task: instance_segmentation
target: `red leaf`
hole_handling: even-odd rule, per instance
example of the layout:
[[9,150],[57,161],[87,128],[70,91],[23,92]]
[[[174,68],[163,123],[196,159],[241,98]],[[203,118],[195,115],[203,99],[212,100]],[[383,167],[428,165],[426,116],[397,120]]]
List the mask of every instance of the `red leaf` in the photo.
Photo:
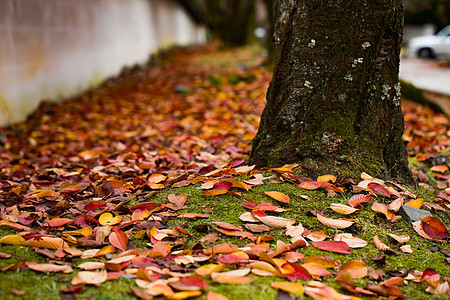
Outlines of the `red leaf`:
[[140,210],[146,209],[151,212],[152,212],[163,209],[165,206],[164,204],[152,202],[143,202],[145,203],[141,203],[134,205],[133,204],[130,208],[130,211],[133,211],[137,209],[142,209]]
[[438,219],[432,216],[428,216],[424,218],[421,221],[422,228],[426,234],[432,238],[441,240],[446,239],[449,235],[449,233],[445,225]]
[[232,186],[232,184],[231,182],[227,182],[221,181],[223,182],[218,182],[214,184],[212,189],[213,191],[216,190],[224,190],[228,191]]
[[311,243],[313,246],[322,250],[338,253],[348,254],[352,254],[351,249],[348,245],[348,244],[342,241],[312,241]]
[[390,194],[388,190],[386,188],[379,184],[374,182],[372,182],[367,185],[367,189],[371,192],[379,196],[390,198]]

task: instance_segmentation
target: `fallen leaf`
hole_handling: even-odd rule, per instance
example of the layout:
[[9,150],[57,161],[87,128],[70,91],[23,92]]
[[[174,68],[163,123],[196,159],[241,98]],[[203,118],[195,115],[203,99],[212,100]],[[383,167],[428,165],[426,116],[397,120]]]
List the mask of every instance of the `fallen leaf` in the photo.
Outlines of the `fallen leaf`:
[[121,216],[117,216],[113,217],[113,216],[111,213],[107,212],[105,213],[103,213],[99,218],[99,223],[104,226],[108,225],[110,226],[118,224],[122,221],[122,217]]
[[99,272],[93,271],[81,271],[79,272],[72,278],[71,283],[73,285],[86,284],[90,284],[94,285],[99,286],[104,282],[107,280],[107,274],[106,270],[104,270]]
[[372,182],[367,185],[367,190],[378,196],[384,197],[386,198],[390,198],[390,194],[388,190],[382,185],[378,183],[374,182]]
[[335,241],[342,241],[346,243],[351,247],[349,248],[362,248],[366,246],[367,246],[368,242],[362,239],[357,237],[353,237],[352,234],[348,233],[343,233],[341,234],[336,234],[334,238]]
[[391,210],[389,210],[388,206],[385,205],[377,202],[374,202],[371,208],[373,211],[381,213],[385,215],[388,221],[393,219],[395,215],[393,211]]
[[346,254],[352,254],[350,247],[345,242],[341,241],[312,241],[311,243],[313,246],[322,250],[339,253]]
[[444,240],[445,239],[449,236],[449,233],[446,227],[440,220],[435,217],[431,216],[427,216],[421,220],[421,223],[423,231],[430,237],[434,239]]
[[435,165],[437,166],[433,166],[430,170],[434,172],[444,173],[448,171],[449,170],[448,166],[444,165]]
[[349,199],[348,204],[349,206],[354,207],[358,206],[359,204],[364,203],[370,202],[372,201],[372,197],[370,195],[360,194],[356,194]]
[[413,249],[412,251],[411,245],[404,245],[400,247],[401,251],[405,253],[409,253],[409,254],[413,253]]
[[254,214],[254,217],[260,221],[268,226],[275,228],[285,228],[289,225],[293,225],[295,222],[295,220],[278,217],[272,216],[258,216]]
[[334,227],[340,229],[342,229],[350,227],[354,222],[340,219],[334,219],[325,217],[322,215],[318,213],[317,215],[317,219],[323,224],[327,226]]
[[308,262],[300,266],[307,270],[310,275],[314,278],[317,278],[322,276],[326,276],[330,275],[330,272],[328,271],[322,266],[316,263],[312,262]]
[[35,271],[42,272],[50,272],[63,273],[67,274],[73,272],[73,269],[68,265],[45,264],[40,264],[33,262],[27,262],[26,264],[28,268],[29,268]]
[[350,214],[356,211],[358,211],[358,209],[356,209],[353,207],[347,205],[335,203],[331,203],[330,205],[331,209],[332,209],[337,212],[345,215]]
[[50,227],[61,227],[65,225],[73,223],[73,221],[72,219],[62,218],[54,218],[44,223],[43,226]]
[[336,176],[328,174],[329,175],[323,175],[318,177],[317,180],[319,182],[328,182],[335,183],[337,178],[336,177]]
[[32,238],[28,240],[27,240],[20,245],[25,246],[42,248],[55,249],[64,248],[65,244],[64,240],[60,238],[55,237],[51,237],[44,236],[37,238]]
[[368,275],[368,269],[366,265],[363,261],[356,260],[352,260],[345,263],[341,266],[339,270],[343,270],[349,272],[354,279],[357,278],[362,278]]
[[280,202],[289,204],[290,202],[290,197],[282,193],[275,191],[270,191],[268,192],[264,192],[265,194],[274,199]]
[[375,235],[373,239],[374,244],[377,249],[381,251],[387,251],[396,252],[393,249],[384,243],[379,239],[378,235]]
[[109,242],[115,247],[123,251],[125,251],[127,247],[128,243],[128,239],[126,234],[122,231],[121,230],[112,231],[108,238]]
[[206,300],[228,300],[230,299],[220,294],[212,292],[213,291],[208,291]]
[[408,235],[402,235],[400,236],[388,233],[387,235],[389,236],[398,242],[400,245],[406,243],[410,240],[410,236]]
[[0,238],[0,244],[20,245],[22,245],[25,241],[25,240],[22,236],[18,235],[8,235]]
[[303,285],[299,283],[291,282],[274,282],[270,284],[273,288],[282,290],[292,294],[301,295],[303,294]]

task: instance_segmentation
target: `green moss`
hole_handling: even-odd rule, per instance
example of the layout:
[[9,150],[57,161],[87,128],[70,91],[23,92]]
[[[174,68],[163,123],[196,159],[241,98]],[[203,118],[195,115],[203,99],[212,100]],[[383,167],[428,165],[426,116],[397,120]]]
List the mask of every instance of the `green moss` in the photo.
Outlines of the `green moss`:
[[[168,221],[166,227],[182,224],[186,224],[186,229],[194,235],[188,237],[186,247],[196,244],[200,238],[206,234],[196,230],[196,225],[203,224],[213,225],[213,221],[224,221],[235,225],[242,226],[239,216],[248,210],[242,207],[240,203],[251,198],[258,202],[263,201],[278,205],[289,210],[278,216],[295,219],[311,230],[323,230],[330,236],[340,233],[348,232],[369,242],[366,247],[352,250],[353,254],[338,254],[320,250],[312,246],[297,249],[306,256],[315,256],[320,255],[331,256],[343,263],[352,260],[363,260],[369,266],[387,271],[397,271],[401,269],[412,269],[422,271],[427,268],[434,268],[442,277],[450,274],[450,266],[446,263],[443,253],[429,251],[431,247],[439,247],[450,252],[450,245],[431,242],[417,235],[409,222],[402,221],[394,223],[387,222],[384,216],[370,210],[371,203],[363,204],[365,208],[347,217],[359,220],[354,225],[346,229],[336,229],[322,225],[309,211],[322,211],[324,215],[334,218],[343,217],[329,208],[330,203],[346,203],[352,194],[339,194],[337,198],[327,199],[324,191],[310,191],[299,189],[296,185],[274,181],[256,186],[249,192],[238,189],[234,191],[242,193],[242,198],[231,194],[209,197],[201,196],[205,192],[200,189],[200,184],[186,187],[165,190],[147,200],[168,203],[167,197],[170,193],[187,194],[186,208],[178,212],[205,213],[204,209],[210,209],[209,218],[190,221],[175,219]],[[67,286],[74,274],[47,274],[21,270],[0,273],[0,298],[5,299],[15,299],[10,292],[10,287],[26,290],[25,299],[50,299],[59,297],[58,289]],[[253,283],[239,286],[218,284],[205,277],[209,284],[209,290],[222,294],[232,299],[275,299],[277,291],[269,286],[271,282],[284,280],[273,277],[258,277],[251,275],[256,279]],[[92,297],[96,299],[134,299],[129,293],[132,286],[136,286],[133,279],[120,279],[109,281],[99,287],[87,286],[77,298],[82,299]],[[0,251],[11,253],[15,257],[0,260],[0,268],[21,260],[43,263],[47,260],[27,247],[8,245],[0,245]],[[411,299],[446,299],[441,295],[432,295],[425,292],[426,285],[412,282],[400,289]],[[386,257],[386,265],[379,265],[371,259],[379,252],[371,241],[376,234],[381,240],[395,250],[395,254],[383,253]],[[407,244],[411,245],[413,254],[403,254],[387,233],[401,234],[409,234],[412,238]],[[245,246],[251,240],[219,234],[220,238],[215,243],[233,243],[239,246]],[[266,195],[264,191],[278,191],[290,196],[290,204],[279,203]],[[288,243],[290,239],[285,235],[283,230],[273,229],[268,233],[276,239]],[[350,294],[341,289],[332,276],[323,277],[324,283],[345,294]],[[433,198],[433,194],[423,189],[412,191],[430,202]],[[147,247],[148,240],[146,236],[142,239],[132,239],[133,243],[140,247]],[[445,224],[450,224],[448,213],[436,213]],[[367,277],[355,281],[361,288],[370,281]],[[0,235],[14,234],[15,230],[0,228]],[[77,265],[86,260],[77,258],[72,261]],[[299,195],[307,195],[312,200],[305,200]],[[383,199],[378,197],[377,202],[389,203]],[[274,251],[276,243],[272,242],[271,247]],[[197,299],[207,299],[205,294]],[[208,249],[212,244],[203,244]],[[360,297],[364,299],[373,299],[368,297]],[[299,281],[305,285],[307,281]]]

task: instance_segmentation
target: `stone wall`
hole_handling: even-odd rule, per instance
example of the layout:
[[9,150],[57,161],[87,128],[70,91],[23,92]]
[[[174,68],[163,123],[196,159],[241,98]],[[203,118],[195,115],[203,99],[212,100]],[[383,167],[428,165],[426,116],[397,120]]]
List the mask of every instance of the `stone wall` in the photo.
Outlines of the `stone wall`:
[[51,99],[57,101],[76,94],[96,85],[106,78],[116,74],[125,66],[145,62],[151,53],[168,46],[201,43],[205,41],[205,28],[199,24],[179,1],[170,0],[0,0],[0,125],[5,125],[23,120],[35,109],[42,99]]

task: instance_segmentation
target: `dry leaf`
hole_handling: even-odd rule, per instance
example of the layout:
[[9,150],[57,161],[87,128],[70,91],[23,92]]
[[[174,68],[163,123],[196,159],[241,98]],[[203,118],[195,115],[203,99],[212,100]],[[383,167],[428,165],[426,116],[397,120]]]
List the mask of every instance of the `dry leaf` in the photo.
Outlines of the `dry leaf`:
[[356,211],[358,211],[358,209],[356,209],[350,206],[342,204],[335,203],[331,203],[330,205],[331,209],[332,209],[337,212],[345,215],[350,214]]
[[325,217],[322,215],[318,213],[317,215],[317,219],[323,224],[327,226],[334,227],[340,229],[342,229],[350,227],[354,222],[340,219],[334,219]]
[[341,266],[339,270],[343,270],[349,272],[354,279],[357,278],[362,278],[368,275],[368,269],[366,265],[363,261],[352,260],[345,263]]
[[81,271],[75,275],[76,276],[72,278],[71,283],[73,285],[86,284],[90,284],[94,285],[99,286],[104,282],[107,280],[107,274],[106,270],[104,270],[99,272],[91,271]]
[[291,282],[274,282],[270,284],[273,288],[282,290],[292,294],[301,295],[303,294],[303,285],[299,283]]
[[373,239],[374,244],[377,249],[381,251],[388,251],[395,252],[392,248],[385,244],[379,239],[378,235],[375,235]]
[[274,199],[280,202],[289,204],[290,202],[290,197],[282,193],[275,191],[270,191],[268,192],[264,192],[265,194]]

